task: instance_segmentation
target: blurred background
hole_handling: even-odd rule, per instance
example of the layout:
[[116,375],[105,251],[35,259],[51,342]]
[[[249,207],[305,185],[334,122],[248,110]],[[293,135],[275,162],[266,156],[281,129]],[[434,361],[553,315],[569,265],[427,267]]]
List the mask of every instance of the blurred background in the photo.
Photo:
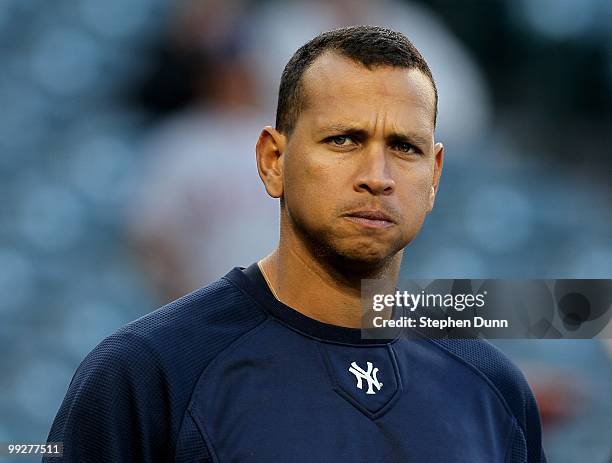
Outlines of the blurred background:
[[[446,144],[446,161],[437,205],[420,235],[405,253],[402,277],[432,278],[612,278],[612,2],[605,0],[376,1],[211,1],[130,0],[82,1],[0,0],[0,442],[44,441],[76,366],[97,343],[124,324],[226,273],[234,266],[246,266],[273,250],[277,239],[278,206],[261,185],[255,169],[254,145],[262,125],[274,125],[276,94],[282,68],[295,49],[321,31],[350,24],[377,24],[403,31],[423,53],[431,67],[440,91],[438,138]],[[497,345],[522,366],[538,398],[544,421],[544,443],[550,462],[609,462],[612,454],[612,348],[596,340],[522,341],[496,341]]]

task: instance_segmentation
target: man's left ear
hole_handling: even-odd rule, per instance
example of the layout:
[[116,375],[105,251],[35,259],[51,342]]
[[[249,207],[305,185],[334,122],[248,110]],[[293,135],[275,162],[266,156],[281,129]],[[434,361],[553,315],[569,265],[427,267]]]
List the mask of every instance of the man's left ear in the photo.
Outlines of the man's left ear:
[[435,199],[439,188],[439,184],[443,165],[444,157],[444,147],[442,143],[436,143],[434,146],[434,160],[432,184],[430,189],[428,211],[426,212],[430,212],[433,208],[435,203]]

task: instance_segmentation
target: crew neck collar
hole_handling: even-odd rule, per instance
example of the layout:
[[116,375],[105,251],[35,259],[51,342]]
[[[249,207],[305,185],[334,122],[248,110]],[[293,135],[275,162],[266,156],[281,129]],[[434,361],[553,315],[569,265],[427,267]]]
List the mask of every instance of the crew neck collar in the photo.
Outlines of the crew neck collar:
[[268,313],[293,329],[308,336],[327,341],[345,344],[362,345],[385,345],[396,340],[402,331],[397,329],[394,338],[384,339],[376,339],[362,338],[362,329],[345,327],[321,322],[307,316],[276,299],[268,285],[256,262],[246,268],[235,266],[225,277],[239,286],[255,299]]

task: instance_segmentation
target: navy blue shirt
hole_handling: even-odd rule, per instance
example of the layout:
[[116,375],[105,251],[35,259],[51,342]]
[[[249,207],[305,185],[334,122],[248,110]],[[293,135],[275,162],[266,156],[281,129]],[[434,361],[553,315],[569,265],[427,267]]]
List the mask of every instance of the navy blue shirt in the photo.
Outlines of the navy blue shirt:
[[102,342],[84,359],[74,376],[50,432],[48,442],[63,442],[64,458],[47,461],[86,462],[276,462],[381,462],[455,463],[500,462],[545,462],[538,409],[523,375],[502,353],[485,341],[417,339],[401,335],[389,340],[362,339],[361,330],[328,325],[306,317],[275,299],[255,263],[247,269],[236,268],[217,281],[128,324]]

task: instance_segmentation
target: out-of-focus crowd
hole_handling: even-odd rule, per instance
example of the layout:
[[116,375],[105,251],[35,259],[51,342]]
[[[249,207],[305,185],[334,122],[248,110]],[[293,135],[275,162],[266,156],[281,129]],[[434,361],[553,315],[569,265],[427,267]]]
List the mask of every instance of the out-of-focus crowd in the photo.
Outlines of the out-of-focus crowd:
[[[0,77],[0,191],[2,195],[0,240],[0,441],[43,441],[77,364],[101,339],[129,321],[224,274],[234,266],[247,266],[273,249],[278,236],[278,203],[267,196],[255,170],[254,145],[263,125],[273,125],[277,89],[284,64],[299,46],[321,31],[350,24],[377,24],[403,31],[425,55],[437,82],[440,99],[437,138],[446,144],[446,160],[438,203],[419,237],[406,251],[401,276],[424,278],[610,278],[612,274],[612,188],[609,183],[612,161],[605,155],[612,116],[612,7],[604,0],[563,0],[563,8],[550,1],[428,2],[345,0],[319,1],[227,1],[108,0],[104,2],[56,2],[6,0],[0,3],[1,72]],[[552,462],[576,461],[587,454],[593,463],[606,461],[612,444],[612,357],[602,342],[586,341],[498,341],[498,345],[524,367],[543,411],[546,450]]]

